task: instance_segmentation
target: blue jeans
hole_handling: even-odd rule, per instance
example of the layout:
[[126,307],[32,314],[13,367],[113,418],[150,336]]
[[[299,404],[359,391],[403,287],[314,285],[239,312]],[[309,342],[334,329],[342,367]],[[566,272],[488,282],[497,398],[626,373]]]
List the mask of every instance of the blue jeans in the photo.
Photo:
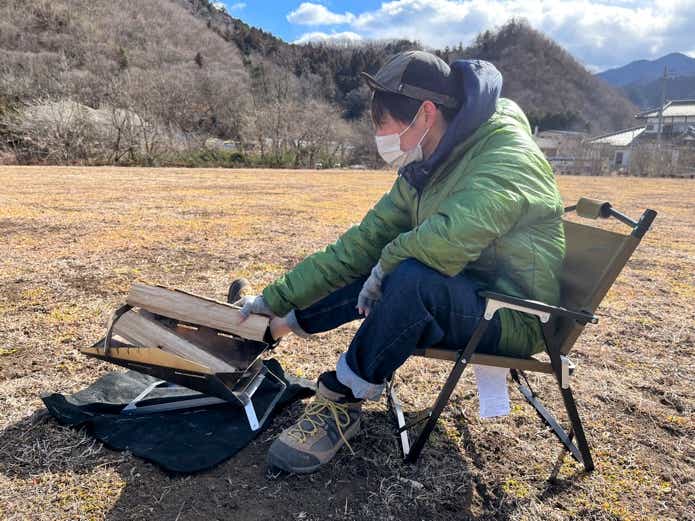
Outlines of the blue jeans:
[[[336,370],[337,380],[343,385],[349,387],[355,397],[362,399],[378,399],[384,388],[384,382],[418,349],[434,347],[449,349],[463,349],[484,313],[485,301],[476,294],[481,287],[479,283],[464,273],[448,277],[414,259],[407,259],[383,279],[382,296],[361,324],[345,353],[340,356]],[[356,309],[357,297],[367,277],[363,277],[337,290],[303,310],[295,310],[296,321],[305,332],[310,334],[328,331],[348,322],[361,318]],[[494,353],[500,338],[500,322],[496,313],[476,351]]]

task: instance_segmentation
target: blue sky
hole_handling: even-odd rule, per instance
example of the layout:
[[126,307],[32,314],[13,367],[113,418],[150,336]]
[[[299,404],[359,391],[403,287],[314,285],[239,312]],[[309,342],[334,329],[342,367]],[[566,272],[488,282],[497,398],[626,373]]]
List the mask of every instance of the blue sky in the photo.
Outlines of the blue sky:
[[695,57],[695,39],[692,34],[695,23],[695,0],[394,0],[386,1],[364,0],[321,0],[306,2],[295,0],[247,0],[243,2],[224,0],[230,14],[276,35],[289,42],[325,41],[339,39],[360,40],[398,38],[418,39],[427,47],[441,48],[447,45],[467,44],[481,31],[498,27],[512,17],[523,18],[562,45],[590,69],[596,71],[622,65],[637,59],[654,59],[670,52],[682,52]]

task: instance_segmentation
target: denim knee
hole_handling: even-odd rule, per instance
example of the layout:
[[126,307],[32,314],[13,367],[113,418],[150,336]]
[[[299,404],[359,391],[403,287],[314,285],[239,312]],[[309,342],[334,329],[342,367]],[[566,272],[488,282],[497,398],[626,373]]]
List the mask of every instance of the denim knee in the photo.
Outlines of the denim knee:
[[388,288],[398,288],[403,292],[414,291],[423,280],[441,279],[447,277],[434,269],[413,258],[408,258],[398,264],[394,270],[385,276],[383,283],[383,288],[385,292]]

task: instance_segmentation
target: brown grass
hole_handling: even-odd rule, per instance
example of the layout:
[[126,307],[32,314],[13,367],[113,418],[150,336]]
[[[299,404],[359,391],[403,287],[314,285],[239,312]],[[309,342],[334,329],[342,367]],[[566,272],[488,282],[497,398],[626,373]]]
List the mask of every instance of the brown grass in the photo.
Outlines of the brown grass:
[[[649,206],[661,212],[653,228],[599,311],[601,322],[582,338],[572,356],[579,366],[574,385],[598,467],[590,476],[568,458],[562,468],[558,485],[545,482],[559,446],[515,392],[511,416],[493,421],[479,420],[471,371],[466,374],[417,468],[401,464],[384,403],[369,405],[364,434],[355,442],[357,458],[344,451],[333,466],[311,476],[266,479],[263,457],[272,437],[302,410],[298,403],[237,457],[211,471],[185,478],[168,476],[133,456],[108,450],[79,431],[62,427],[41,413],[40,391],[77,391],[114,366],[79,356],[76,349],[101,338],[108,314],[122,302],[130,284],[138,277],[223,299],[230,279],[244,275],[259,289],[313,251],[326,245],[363,214],[392,183],[393,175],[385,172],[188,170],[154,169],[0,167],[0,289],[0,518],[16,520],[121,519],[571,519],[692,519],[694,490],[693,347],[695,340],[695,206],[693,181],[562,177],[559,182],[567,204],[584,195],[605,198],[632,215]],[[312,340],[285,339],[275,354],[289,371],[312,378],[333,365],[358,325],[352,324]],[[428,407],[449,366],[435,361],[409,360],[399,373],[408,384],[405,400],[409,411]],[[537,387],[556,411],[560,401],[550,379],[537,377]]]

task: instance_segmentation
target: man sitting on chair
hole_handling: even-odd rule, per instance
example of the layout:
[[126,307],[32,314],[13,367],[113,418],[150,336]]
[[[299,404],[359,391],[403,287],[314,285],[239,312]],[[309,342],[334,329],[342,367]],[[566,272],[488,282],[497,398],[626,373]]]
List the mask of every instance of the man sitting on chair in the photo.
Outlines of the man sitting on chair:
[[[459,60],[449,65],[434,55],[420,51],[408,51],[391,57],[375,75],[362,74],[373,91],[371,110],[378,150],[384,160],[399,171],[393,186],[362,219],[326,248],[307,257],[257,295],[242,298],[242,314],[259,313],[271,317],[271,333],[275,339],[291,332],[303,337],[333,329],[348,322],[365,317],[346,351],[339,357],[336,369],[319,376],[317,394],[296,423],[281,433],[268,450],[269,467],[297,473],[313,472],[330,460],[359,430],[362,401],[379,399],[386,382],[416,349],[432,347],[462,349],[484,313],[484,300],[476,293],[483,288],[557,305],[559,298],[559,276],[565,248],[562,221],[563,205],[552,170],[533,139],[528,120],[517,104],[499,96],[503,78],[492,64],[477,60]],[[524,358],[543,349],[541,329],[536,318],[505,308],[496,313],[476,351]]]

